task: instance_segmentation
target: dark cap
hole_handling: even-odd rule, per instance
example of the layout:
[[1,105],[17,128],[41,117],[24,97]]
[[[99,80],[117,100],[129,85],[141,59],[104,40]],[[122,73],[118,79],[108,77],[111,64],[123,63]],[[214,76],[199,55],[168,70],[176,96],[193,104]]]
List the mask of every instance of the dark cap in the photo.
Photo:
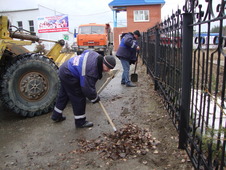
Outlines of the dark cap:
[[139,30],[137,30],[132,33],[136,35],[139,37],[142,35],[140,34]]
[[108,56],[104,56],[103,61],[103,62],[109,69],[113,69],[115,67],[116,63],[115,57],[110,55],[106,55]]

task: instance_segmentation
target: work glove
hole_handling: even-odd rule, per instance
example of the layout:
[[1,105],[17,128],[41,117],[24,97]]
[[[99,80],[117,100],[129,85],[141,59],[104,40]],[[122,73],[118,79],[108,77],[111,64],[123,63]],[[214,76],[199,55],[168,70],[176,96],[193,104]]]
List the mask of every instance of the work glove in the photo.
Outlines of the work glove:
[[100,101],[100,97],[98,95],[96,99],[91,101],[93,104],[94,104]]
[[130,65],[133,64],[137,63],[136,62],[135,60],[130,60]]

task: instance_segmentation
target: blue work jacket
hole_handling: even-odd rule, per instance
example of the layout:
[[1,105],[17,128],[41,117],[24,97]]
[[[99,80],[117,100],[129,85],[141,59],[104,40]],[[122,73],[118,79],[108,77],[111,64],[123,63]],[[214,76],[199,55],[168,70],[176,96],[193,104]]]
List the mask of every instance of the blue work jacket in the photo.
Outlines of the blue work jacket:
[[98,70],[98,59],[97,59],[99,55],[98,53],[90,50],[85,50],[81,55],[75,56],[69,59],[67,64],[68,68],[73,76],[77,79],[79,80],[80,86],[84,95],[90,100],[92,101],[93,100],[97,97],[96,87],[95,86],[97,81],[101,78],[100,74]]
[[125,34],[122,39],[120,43],[119,47],[116,53],[116,55],[119,59],[121,58],[125,59],[129,61],[133,61],[133,62],[137,60],[136,53],[137,45],[138,47],[137,41],[133,34],[133,33],[128,32],[130,33]]

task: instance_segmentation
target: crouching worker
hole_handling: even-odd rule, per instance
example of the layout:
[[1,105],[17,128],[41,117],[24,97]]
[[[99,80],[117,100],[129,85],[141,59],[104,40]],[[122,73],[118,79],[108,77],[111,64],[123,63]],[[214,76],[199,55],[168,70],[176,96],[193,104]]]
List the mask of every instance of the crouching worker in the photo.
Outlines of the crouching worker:
[[116,64],[115,56],[103,56],[94,51],[86,50],[81,55],[75,56],[71,58],[63,64],[59,69],[59,77],[61,82],[61,86],[53,113],[51,117],[52,120],[58,122],[64,121],[66,118],[63,114],[63,110],[64,110],[69,100],[72,104],[75,121],[75,125],[77,128],[92,127],[93,123],[86,120],[85,112],[86,106],[86,97],[93,103],[99,102],[100,98],[97,93],[95,86],[97,81],[102,78],[102,72],[107,72],[114,68]]

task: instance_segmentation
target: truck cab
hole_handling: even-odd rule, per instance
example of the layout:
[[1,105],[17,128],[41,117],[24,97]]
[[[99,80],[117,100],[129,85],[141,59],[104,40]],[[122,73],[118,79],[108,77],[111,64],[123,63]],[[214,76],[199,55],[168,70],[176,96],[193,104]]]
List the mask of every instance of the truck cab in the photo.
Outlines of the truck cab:
[[88,49],[93,50],[103,55],[110,55],[112,54],[113,46],[113,35],[111,29],[110,24],[103,24],[89,23],[91,24],[86,24],[80,25],[78,29],[77,40],[77,53],[78,55],[82,53],[83,51]]

